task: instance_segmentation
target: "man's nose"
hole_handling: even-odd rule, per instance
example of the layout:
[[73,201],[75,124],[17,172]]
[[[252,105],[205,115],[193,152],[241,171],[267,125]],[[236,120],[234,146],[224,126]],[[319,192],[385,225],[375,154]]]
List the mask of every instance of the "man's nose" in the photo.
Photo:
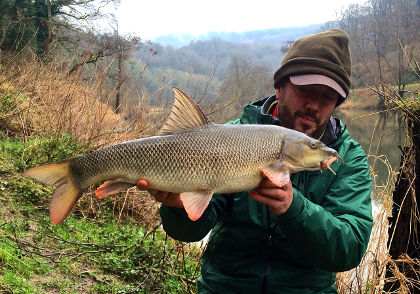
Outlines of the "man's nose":
[[306,99],[305,108],[314,111],[318,111],[320,108],[321,103],[320,102],[320,98],[314,95],[315,96],[307,97]]

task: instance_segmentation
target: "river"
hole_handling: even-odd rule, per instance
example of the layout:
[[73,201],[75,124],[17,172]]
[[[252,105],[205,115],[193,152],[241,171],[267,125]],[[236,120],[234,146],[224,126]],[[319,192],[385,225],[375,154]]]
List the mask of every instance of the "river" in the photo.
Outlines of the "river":
[[399,110],[378,111],[372,110],[356,110],[342,109],[338,108],[333,115],[342,119],[350,133],[350,136],[360,144],[368,156],[369,163],[376,176],[376,185],[385,185],[388,181],[390,172],[397,172],[399,167],[400,162],[401,152],[398,146],[403,146],[405,137],[404,125],[402,120],[402,116]]

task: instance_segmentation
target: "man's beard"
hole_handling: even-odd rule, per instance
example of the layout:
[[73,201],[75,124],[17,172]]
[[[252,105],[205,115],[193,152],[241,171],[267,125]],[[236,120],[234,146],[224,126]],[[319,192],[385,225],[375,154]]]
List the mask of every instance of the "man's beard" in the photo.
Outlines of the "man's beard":
[[278,103],[278,115],[279,119],[284,127],[296,130],[296,124],[295,124],[297,116],[301,115],[302,116],[311,118],[315,123],[315,128],[301,123],[303,130],[300,131],[314,138],[318,138],[322,134],[324,129],[325,129],[326,123],[323,125],[321,125],[321,122],[315,113],[308,109],[303,111],[297,111],[296,113],[292,113],[287,104],[281,99],[280,99]]

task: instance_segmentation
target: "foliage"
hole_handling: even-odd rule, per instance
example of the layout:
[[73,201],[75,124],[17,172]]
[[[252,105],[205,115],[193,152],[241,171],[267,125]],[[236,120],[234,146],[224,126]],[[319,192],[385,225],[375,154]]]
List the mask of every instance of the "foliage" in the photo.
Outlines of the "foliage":
[[173,69],[194,74],[211,75],[215,66],[218,66],[214,76],[220,80],[226,73],[233,58],[247,59],[251,62],[267,67],[273,71],[278,68],[282,57],[280,50],[282,43],[260,44],[236,43],[222,40],[218,38],[214,38],[209,40],[192,42],[188,45],[177,49],[171,46],[164,47],[159,44],[152,45],[157,54],[148,64],[150,68],[156,67]]
[[272,74],[268,67],[262,65],[254,64],[246,59],[236,57],[232,59],[226,74],[219,88],[218,95],[221,105],[229,110],[224,109],[220,115],[223,119],[233,120],[240,116],[243,106],[248,104],[254,101],[273,94],[273,81]]
[[[0,3],[1,18],[0,19],[0,50],[14,50],[19,51],[29,44],[34,48],[38,55],[42,55],[49,41],[47,21],[48,23],[47,3],[46,1],[38,0],[5,0]],[[64,3],[63,1],[51,1],[51,13],[53,16],[58,14],[62,10]]]
[[48,53],[51,42],[60,40],[58,31],[80,31],[81,27],[81,22],[97,18],[101,15],[99,6],[103,5],[103,7],[112,2],[119,2],[116,0],[80,0],[76,1],[70,0],[4,0],[0,2],[0,50],[11,51],[19,51],[28,46],[35,51],[38,56]]
[[87,147],[83,144],[79,144],[68,134],[63,133],[56,136],[52,136],[47,138],[39,138],[31,139],[26,142],[18,140],[10,141],[12,140],[6,140],[0,141],[0,151],[3,155],[6,162],[13,162],[14,171],[21,172],[30,167],[40,164],[44,164],[49,162],[53,162],[69,158],[81,153]]

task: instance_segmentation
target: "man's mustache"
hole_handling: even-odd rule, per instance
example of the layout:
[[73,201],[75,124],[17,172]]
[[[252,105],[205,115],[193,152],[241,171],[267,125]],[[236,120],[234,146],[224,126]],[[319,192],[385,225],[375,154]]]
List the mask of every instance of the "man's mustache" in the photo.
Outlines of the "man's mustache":
[[317,123],[318,124],[320,124],[320,120],[317,116],[316,113],[309,110],[303,112],[301,111],[296,112],[296,115],[298,115],[310,118],[311,119]]

